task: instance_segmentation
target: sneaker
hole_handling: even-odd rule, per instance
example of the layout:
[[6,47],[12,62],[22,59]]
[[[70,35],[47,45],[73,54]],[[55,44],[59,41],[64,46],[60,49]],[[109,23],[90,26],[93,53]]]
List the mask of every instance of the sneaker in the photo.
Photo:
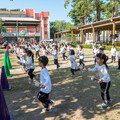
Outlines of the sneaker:
[[75,77],[77,75],[71,75],[71,77]]
[[55,104],[55,101],[51,100],[49,104],[50,106],[51,104],[51,106]]
[[105,108],[109,107],[108,106],[108,105],[104,103],[100,105],[100,107]]
[[53,111],[49,108],[43,108],[41,112],[42,114],[45,113]]
[[112,102],[112,100],[110,100],[109,99],[108,104],[111,104]]
[[36,80],[38,77],[39,79],[39,75],[35,75]]
[[28,82],[29,84],[33,84],[33,80],[29,80]]

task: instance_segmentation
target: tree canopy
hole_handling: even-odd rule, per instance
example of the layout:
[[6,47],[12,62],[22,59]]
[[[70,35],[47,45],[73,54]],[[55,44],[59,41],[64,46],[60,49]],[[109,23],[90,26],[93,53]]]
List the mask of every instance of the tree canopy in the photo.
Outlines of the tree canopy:
[[66,9],[69,5],[73,8],[69,11],[68,16],[70,16],[71,17],[73,22],[74,22],[74,25],[82,25],[87,23],[85,22],[90,22],[97,21],[108,18],[118,16],[120,14],[119,12],[120,0],[65,0],[64,6]]
[[63,20],[61,21],[55,20],[57,21],[51,22],[50,23],[50,33],[51,31],[50,35],[52,40],[54,37],[54,33],[57,32],[62,31],[69,30],[74,27],[74,25],[70,23]]

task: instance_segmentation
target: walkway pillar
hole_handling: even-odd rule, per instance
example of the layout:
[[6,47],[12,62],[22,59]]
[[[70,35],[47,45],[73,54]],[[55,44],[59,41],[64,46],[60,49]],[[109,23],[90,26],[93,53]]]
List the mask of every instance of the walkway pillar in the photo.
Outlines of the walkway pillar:
[[92,30],[93,42],[95,42],[96,41],[95,30],[94,26],[91,27],[93,27]]
[[71,29],[71,41],[73,41],[73,31]]
[[116,42],[115,41],[115,34],[116,26],[114,22],[113,23],[113,27],[112,36],[113,34],[112,39],[112,43]]

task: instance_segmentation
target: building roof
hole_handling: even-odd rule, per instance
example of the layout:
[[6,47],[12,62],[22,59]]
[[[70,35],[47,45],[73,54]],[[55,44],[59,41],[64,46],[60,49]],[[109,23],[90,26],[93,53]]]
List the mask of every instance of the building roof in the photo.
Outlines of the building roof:
[[28,21],[33,22],[31,21],[35,22],[39,22],[39,20],[33,18],[23,17],[1,17],[2,21]]
[[92,29],[95,28],[95,31],[99,31],[102,30],[100,31],[107,30],[113,30],[113,24],[117,25],[116,26],[115,29],[118,30],[120,30],[120,16],[116,17],[115,17],[103,20],[99,21],[84,25],[79,26],[76,28],[65,31],[57,32],[55,34],[70,33],[72,33],[71,30],[72,32],[73,30],[73,34],[77,34],[80,33],[80,30],[86,30],[86,32],[92,32]]
[[2,21],[3,24],[1,25],[6,26],[17,26],[15,25],[22,26],[36,26],[40,24],[40,21],[36,19],[27,17],[1,17]]

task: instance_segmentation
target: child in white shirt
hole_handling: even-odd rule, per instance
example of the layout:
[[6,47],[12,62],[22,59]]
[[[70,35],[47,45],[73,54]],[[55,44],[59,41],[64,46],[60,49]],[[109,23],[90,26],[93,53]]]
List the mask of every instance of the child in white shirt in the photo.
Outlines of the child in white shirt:
[[54,64],[56,65],[57,69],[60,67],[58,61],[58,49],[56,45],[52,47],[54,48],[53,49],[51,54],[53,55],[54,59]]
[[98,82],[99,84],[100,82],[101,92],[101,96],[103,100],[104,103],[101,105],[99,105],[103,108],[107,107],[110,103],[111,101],[109,93],[109,89],[111,84],[111,81],[110,76],[107,69],[108,69],[107,63],[106,63],[108,59],[108,56],[104,55],[106,54],[98,53],[96,56],[96,61],[97,63],[94,68],[90,69],[89,67],[88,70],[89,71],[93,71],[93,72],[97,71],[99,74],[100,79],[99,77]]
[[42,49],[42,56],[47,56],[48,54],[48,52],[45,46],[43,46]]
[[111,52],[112,59],[111,63],[114,62],[115,62],[116,52],[116,50],[115,45],[112,45]]
[[39,57],[40,57],[39,53],[40,49],[39,45],[36,43],[34,49],[35,47],[36,54],[35,52],[36,56],[36,60],[38,56]]
[[49,95],[51,91],[52,86],[51,83],[51,79],[47,69],[46,66],[48,63],[48,58],[46,56],[42,56],[38,59],[39,65],[42,69],[40,73],[40,83],[39,88],[40,86],[40,91],[37,96],[37,97],[42,104],[43,104],[44,108],[43,108],[41,113],[50,112],[51,110],[50,105],[55,103],[53,102],[55,101],[53,101],[49,99]]
[[65,46],[63,44],[61,45],[61,49],[60,53],[62,54],[63,60],[66,60],[64,59],[68,57],[64,54],[66,54],[66,50],[67,50]]
[[33,82],[33,78],[36,77],[33,73],[34,69],[35,69],[34,62],[34,55],[31,50],[27,50],[27,59],[25,63],[25,67],[27,68],[25,68],[28,72],[29,78],[30,76],[29,84],[32,84]]
[[94,53],[94,59],[95,57],[94,62],[96,65],[96,56],[99,52],[99,50],[98,46],[95,46],[93,53]]
[[78,67],[77,62],[75,60],[75,53],[73,49],[71,49],[70,52],[70,54],[67,59],[70,60],[71,64],[71,73],[72,73],[71,77],[75,77],[75,73],[73,72],[80,70]]
[[80,44],[78,52],[79,62],[79,66],[83,65],[83,70],[85,65],[84,62],[84,55],[83,46],[81,45]]

